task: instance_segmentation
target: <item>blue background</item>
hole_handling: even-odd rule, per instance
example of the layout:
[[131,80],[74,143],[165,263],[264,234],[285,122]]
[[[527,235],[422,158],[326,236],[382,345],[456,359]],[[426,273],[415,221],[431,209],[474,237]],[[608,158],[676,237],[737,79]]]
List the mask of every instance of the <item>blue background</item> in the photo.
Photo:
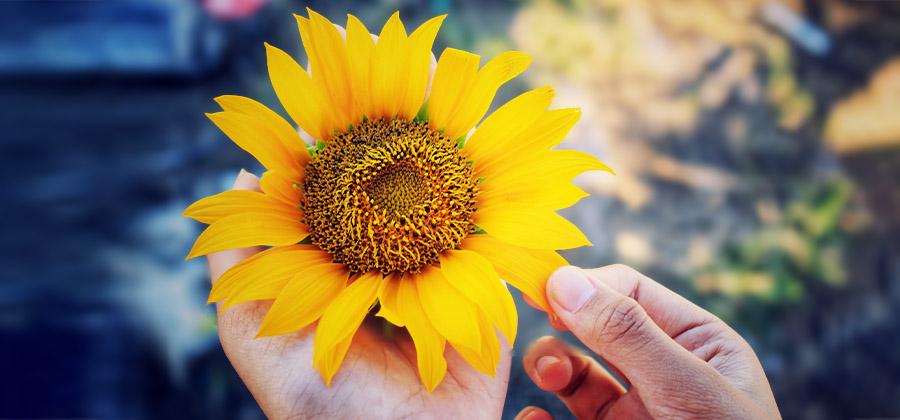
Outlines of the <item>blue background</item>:
[[[556,62],[540,62],[524,78],[503,89],[496,104],[533,85],[562,81],[560,105],[592,108],[568,145],[595,153],[621,172],[617,179],[583,181],[594,195],[563,213],[584,229],[596,246],[565,253],[572,263],[588,266],[628,262],[724,318],[745,336],[759,353],[785,418],[900,417],[900,186],[900,132],[878,147],[845,150],[827,141],[826,126],[834,106],[865,86],[900,50],[900,9],[890,2],[786,2],[803,23],[780,28],[770,22],[757,25],[775,41],[762,53],[751,47],[752,66],[723,87],[712,83],[733,52],[748,52],[747,46],[725,43],[716,59],[690,77],[674,76],[677,89],[636,99],[647,107],[689,91],[694,113],[673,123],[683,128],[653,127],[661,118],[679,114],[671,109],[618,127],[605,117],[632,113],[597,80],[608,68],[601,63],[581,74],[573,69],[613,40],[570,37],[569,27],[548,25],[561,38],[535,47],[521,23],[547,2],[481,1],[269,2],[241,17],[224,18],[204,3],[189,1],[0,1],[0,148],[3,194],[0,225],[0,418],[258,418],[263,416],[225,358],[217,341],[213,308],[204,304],[209,285],[203,261],[182,261],[201,226],[179,215],[190,202],[229,187],[240,167],[259,173],[258,163],[231,144],[202,114],[217,109],[211,98],[225,93],[254,97],[281,111],[266,79],[263,40],[302,56],[292,12],[302,12],[307,4],[338,23],[349,10],[375,30],[397,8],[410,27],[435,14],[450,12],[434,51],[450,45],[494,56],[501,48],[523,48],[535,55],[554,57],[573,43],[586,48]],[[564,406],[535,388],[521,370],[521,351],[536,337],[553,333],[540,313],[518,302],[522,324],[504,416],[510,417],[527,404],[541,405],[565,419]],[[614,7],[564,1],[550,9],[581,16],[576,25],[601,25],[617,17]],[[637,143],[653,163],[643,167],[628,158]],[[693,58],[686,56],[659,64],[659,69],[679,69]],[[886,121],[898,118],[896,109],[870,111]],[[704,102],[707,91],[724,98]]]

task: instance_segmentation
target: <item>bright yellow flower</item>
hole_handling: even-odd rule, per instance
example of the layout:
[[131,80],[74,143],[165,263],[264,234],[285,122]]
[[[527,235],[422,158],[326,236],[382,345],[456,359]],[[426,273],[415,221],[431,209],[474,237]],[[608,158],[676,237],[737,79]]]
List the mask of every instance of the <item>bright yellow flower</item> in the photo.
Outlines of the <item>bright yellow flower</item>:
[[309,19],[296,15],[302,40],[310,60],[308,72],[283,51],[266,44],[269,75],[277,96],[295,123],[320,143],[309,153],[294,126],[265,106],[246,97],[224,96],[215,99],[224,110],[207,116],[236,143],[259,160],[267,169],[261,180],[261,191],[228,191],[196,201],[184,214],[209,226],[198,238],[188,258],[229,249],[253,246],[272,247],[234,266],[215,283],[208,301],[222,301],[222,310],[240,302],[275,299],[260,327],[258,337],[291,333],[316,322],[313,363],[328,385],[338,369],[362,320],[376,303],[379,316],[408,329],[415,345],[420,378],[429,391],[438,385],[447,371],[443,353],[448,342],[476,369],[493,376],[501,354],[495,326],[511,344],[517,331],[517,310],[501,278],[549,311],[543,286],[552,270],[567,263],[555,251],[590,245],[579,229],[554,212],[588,195],[570,182],[581,171],[610,169],[590,155],[571,150],[549,150],[562,140],[581,115],[578,109],[548,110],[554,91],[546,86],[519,95],[482,121],[499,87],[526,69],[531,59],[521,52],[505,52],[479,68],[480,56],[449,48],[442,53],[430,82],[431,48],[444,16],[433,17],[408,36],[397,12],[386,22],[376,42],[359,19],[349,15],[344,36],[324,17],[309,10]]

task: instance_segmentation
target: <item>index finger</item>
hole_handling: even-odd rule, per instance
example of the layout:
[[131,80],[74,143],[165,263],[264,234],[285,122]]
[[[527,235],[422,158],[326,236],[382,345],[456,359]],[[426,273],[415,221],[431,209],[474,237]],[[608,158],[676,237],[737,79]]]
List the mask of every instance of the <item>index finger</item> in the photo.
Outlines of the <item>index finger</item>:
[[708,325],[722,323],[717,317],[681,296],[632,268],[621,264],[616,264],[599,268],[586,270],[594,279],[605,284],[614,290],[635,300],[645,309],[652,320],[668,335],[677,341],[688,332]]

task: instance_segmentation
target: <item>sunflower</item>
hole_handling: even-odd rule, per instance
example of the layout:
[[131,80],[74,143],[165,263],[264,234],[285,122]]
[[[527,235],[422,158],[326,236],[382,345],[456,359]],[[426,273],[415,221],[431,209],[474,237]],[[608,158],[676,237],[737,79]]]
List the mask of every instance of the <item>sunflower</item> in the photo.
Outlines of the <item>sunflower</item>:
[[294,126],[261,103],[239,95],[215,98],[224,111],[208,114],[212,122],[267,169],[260,181],[261,192],[232,190],[201,199],[187,208],[184,215],[209,225],[198,237],[187,259],[240,247],[266,246],[270,248],[239,263],[222,275],[210,292],[209,302],[221,302],[223,311],[237,303],[258,300],[275,300],[260,325],[258,337],[291,333],[315,323],[313,364],[328,385],[340,366],[355,333],[370,310],[378,306],[377,316],[408,330],[415,346],[420,379],[430,392],[440,383],[446,371],[444,352],[448,343],[477,370],[493,376],[501,356],[497,328],[511,345],[517,332],[517,311],[504,281],[519,289],[537,305],[550,311],[543,288],[550,273],[567,262],[555,251],[590,245],[579,229],[554,212],[588,195],[570,182],[579,172],[610,169],[589,154],[568,150],[549,150],[560,142],[581,116],[578,109],[547,110],[555,93],[549,86],[531,90],[509,101],[482,121],[499,87],[528,68],[530,57],[518,51],[504,52],[480,67],[480,56],[452,48],[443,50],[431,79],[432,45],[445,15],[432,18],[408,35],[397,12],[386,22],[376,41],[360,20],[349,14],[344,34],[326,18],[310,10],[307,17],[295,16],[309,61],[308,72],[284,51],[266,44],[268,72],[277,97],[297,126],[316,140],[316,146],[307,147]]

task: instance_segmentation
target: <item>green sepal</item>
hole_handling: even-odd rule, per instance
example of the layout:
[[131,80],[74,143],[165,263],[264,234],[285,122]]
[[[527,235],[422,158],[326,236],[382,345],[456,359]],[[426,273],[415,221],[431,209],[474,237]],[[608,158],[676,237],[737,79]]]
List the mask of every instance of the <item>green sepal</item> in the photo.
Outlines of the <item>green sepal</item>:
[[414,118],[414,122],[420,123],[429,121],[428,120],[428,116],[427,103],[426,101],[420,108]]

